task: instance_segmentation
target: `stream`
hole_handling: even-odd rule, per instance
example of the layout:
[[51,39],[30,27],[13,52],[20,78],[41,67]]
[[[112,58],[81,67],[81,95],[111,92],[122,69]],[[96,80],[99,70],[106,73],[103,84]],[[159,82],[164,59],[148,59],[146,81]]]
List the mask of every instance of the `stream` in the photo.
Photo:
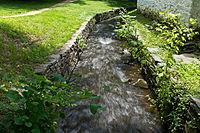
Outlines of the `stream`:
[[[104,111],[100,111],[100,115],[92,115],[89,107],[91,100],[89,101],[76,103],[78,104],[78,106],[64,109],[67,116],[67,120],[59,120],[58,123],[59,126],[56,131],[58,133],[161,133],[165,132],[161,124],[159,113],[152,106],[148,100],[147,95],[152,95],[146,83],[139,72],[139,66],[137,61],[131,60],[130,54],[122,47],[126,43],[113,38],[115,35],[114,28],[110,24],[115,25],[115,19],[108,19],[110,20],[103,21],[97,24],[95,30],[91,32],[89,37],[87,41],[87,46],[84,51],[79,62],[75,71],[75,73],[78,73],[83,76],[73,81],[83,88],[88,88],[92,89],[93,93],[101,97],[100,98],[91,102],[93,102],[107,109]],[[109,86],[108,90],[104,90],[103,86]]]

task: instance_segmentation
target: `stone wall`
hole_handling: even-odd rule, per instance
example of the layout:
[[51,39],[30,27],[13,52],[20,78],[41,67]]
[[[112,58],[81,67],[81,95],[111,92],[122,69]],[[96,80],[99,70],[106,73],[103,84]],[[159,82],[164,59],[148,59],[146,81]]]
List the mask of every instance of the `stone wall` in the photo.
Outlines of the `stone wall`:
[[[138,0],[137,2],[137,6],[138,10],[145,14],[150,15],[148,16],[158,17],[159,12],[166,12],[168,11],[176,14],[178,13],[182,14],[183,18],[186,18],[183,20],[187,23],[189,23],[189,18],[196,18],[200,20],[200,0]],[[198,27],[200,27],[200,23],[198,23]]]

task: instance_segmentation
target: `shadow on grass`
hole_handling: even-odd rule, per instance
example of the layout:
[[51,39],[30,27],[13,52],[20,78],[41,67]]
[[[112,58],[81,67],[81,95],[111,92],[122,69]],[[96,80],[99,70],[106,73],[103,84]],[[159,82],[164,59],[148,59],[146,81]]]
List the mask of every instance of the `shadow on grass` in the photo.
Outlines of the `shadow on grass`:
[[13,29],[15,28],[5,23],[0,22],[0,27],[0,82],[6,77],[15,78],[15,76],[21,73],[24,69],[29,68],[27,69],[32,69],[35,63],[40,63],[47,59],[48,57],[48,49],[44,45],[40,45],[40,44],[37,40],[33,40],[30,36],[26,35],[26,33],[19,31]]
[[131,14],[134,16],[136,16],[136,20],[140,23],[144,25],[152,25],[154,20],[153,19],[146,16],[137,11]]
[[[84,5],[88,4],[84,1],[82,0],[78,0],[72,3],[74,3],[75,4]],[[92,1],[93,0],[91,0],[91,1]]]
[[21,9],[34,10],[38,9],[45,8],[52,6],[55,4],[60,3],[58,2],[66,1],[64,0],[0,0],[0,10],[3,9],[7,9],[14,10]]
[[82,6],[83,5],[87,5],[86,1],[100,1],[105,2],[108,6],[113,7],[136,7],[137,3],[137,0],[78,0],[72,3],[74,4],[78,4]]
[[109,6],[114,7],[136,7],[137,3],[137,0],[91,0],[94,1],[103,1],[107,2]]

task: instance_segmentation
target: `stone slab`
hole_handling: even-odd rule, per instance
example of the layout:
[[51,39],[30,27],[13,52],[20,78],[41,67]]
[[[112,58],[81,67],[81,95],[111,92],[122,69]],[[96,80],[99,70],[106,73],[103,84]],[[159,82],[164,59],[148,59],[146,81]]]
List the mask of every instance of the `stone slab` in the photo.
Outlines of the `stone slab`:
[[193,97],[189,97],[191,98],[191,101],[192,99],[194,103],[198,106],[199,110],[200,113],[200,98]]
[[196,55],[192,54],[184,54],[178,55],[174,54],[173,57],[176,61],[181,61],[186,64],[189,64],[193,62],[194,63],[200,63],[199,59],[197,59]]

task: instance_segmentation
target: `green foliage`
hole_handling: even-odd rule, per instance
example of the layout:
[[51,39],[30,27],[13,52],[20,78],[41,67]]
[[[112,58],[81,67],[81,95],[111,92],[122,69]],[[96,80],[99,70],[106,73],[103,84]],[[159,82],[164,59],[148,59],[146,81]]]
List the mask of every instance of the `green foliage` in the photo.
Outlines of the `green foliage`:
[[76,43],[82,48],[88,47],[87,46],[86,42],[85,44],[85,39],[83,38],[84,37],[79,35],[76,39]]
[[[120,12],[120,13],[122,21],[120,22],[118,22],[118,26],[116,26],[116,30],[115,31],[117,32],[117,36],[121,38],[126,40],[127,42],[126,48],[128,49],[130,53],[140,61],[142,66],[149,62],[149,60],[151,60],[149,53],[146,46],[138,39],[137,30],[135,26],[135,20],[136,16],[134,16],[130,15],[137,11],[135,10],[128,12],[127,12],[124,8],[122,12]],[[141,56],[142,55],[144,56]]]
[[105,85],[104,84],[103,88],[105,91],[110,90],[110,87]]
[[[166,38],[166,43],[162,47],[168,50],[173,50],[173,51],[178,53],[179,49],[179,47],[184,45],[188,40],[192,40],[194,36],[198,34],[198,32],[193,32],[195,31],[191,28],[188,28],[184,22],[182,22],[181,15],[182,14],[172,14],[168,12],[166,13],[159,13],[164,16],[164,20],[160,22],[159,23],[155,21],[154,26],[153,24],[153,29],[154,29],[159,32]],[[195,19],[190,19],[192,24],[194,24],[198,21]]]
[[120,12],[120,14],[122,21],[123,25],[122,26],[120,22],[118,22],[118,27],[115,27],[118,29],[116,30],[119,37],[124,38],[126,39],[129,44],[127,45],[131,46],[133,44],[129,43],[133,40],[136,40],[137,36],[136,29],[134,28],[135,22],[135,16],[131,16],[130,14],[135,12],[137,10],[134,10],[130,12],[127,12],[124,8],[123,11]]
[[[160,23],[156,23],[152,26],[155,31],[162,35],[163,38],[167,40],[161,45],[160,45],[167,55],[163,59],[163,63],[155,67],[152,63],[150,54],[147,49],[145,45],[138,39],[138,35],[137,30],[135,17],[128,16],[132,13],[127,13],[126,11],[123,13],[121,13],[122,22],[117,27],[118,36],[126,39],[127,43],[127,47],[134,57],[136,57],[140,62],[142,67],[148,66],[154,69],[155,73],[157,76],[157,82],[155,91],[157,96],[156,99],[151,99],[152,103],[158,106],[163,122],[168,125],[170,132],[183,132],[186,124],[196,129],[200,120],[198,117],[195,121],[187,117],[187,110],[189,107],[189,95],[200,94],[199,87],[199,65],[193,64],[186,65],[182,63],[177,62],[173,59],[172,55],[179,52],[179,47],[184,45],[185,42],[193,39],[194,35],[198,34],[191,28],[187,28],[185,24],[179,19],[181,15],[177,15],[166,13],[162,13],[166,18]],[[196,80],[198,83],[193,84]],[[193,22],[197,20],[192,20]],[[191,81],[194,80],[194,82]]]
[[94,103],[91,103],[90,106],[91,113],[94,114],[98,113],[99,116],[98,110],[100,110],[105,111],[106,109]]
[[[95,99],[100,97],[92,94],[90,90],[86,90],[79,88],[75,88],[73,84],[67,83],[66,79],[59,74],[55,74],[49,78],[39,75],[38,75],[28,70],[25,73],[26,79],[19,81],[19,85],[12,85],[16,89],[2,90],[4,95],[8,99],[8,103],[0,102],[0,108],[3,118],[0,123],[0,130],[6,132],[25,133],[29,132],[30,133],[47,133],[54,132],[56,128],[57,124],[55,119],[60,118],[64,119],[66,118],[65,114],[60,110],[66,106],[70,107],[76,105],[75,102],[80,101],[84,101],[87,99]],[[92,103],[90,108],[92,113],[95,114],[98,112],[98,109],[105,110],[105,109],[97,105]]]

